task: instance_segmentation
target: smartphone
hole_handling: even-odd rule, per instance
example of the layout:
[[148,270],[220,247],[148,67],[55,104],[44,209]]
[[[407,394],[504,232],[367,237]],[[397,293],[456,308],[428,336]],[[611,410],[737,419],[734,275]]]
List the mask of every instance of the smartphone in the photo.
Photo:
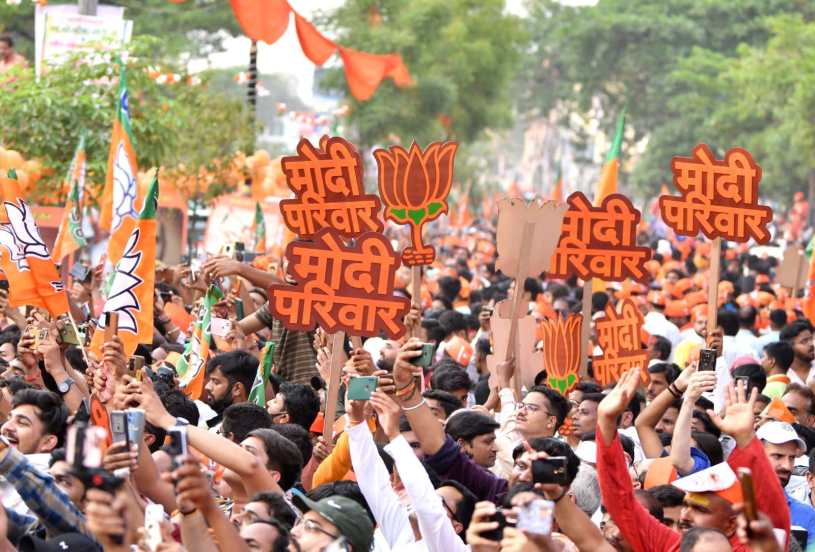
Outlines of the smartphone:
[[111,341],[114,336],[118,333],[118,325],[119,313],[116,311],[105,312],[105,326],[104,341],[107,342]]
[[706,348],[702,348],[699,352],[699,364],[698,371],[715,371],[716,357],[716,353],[715,349]]
[[234,258],[240,262],[244,262],[244,257],[246,250],[244,242],[234,242]]
[[569,485],[567,470],[567,461],[566,457],[560,456],[555,456],[544,459],[534,460],[532,464],[533,483],[550,484]]
[[72,325],[67,324],[60,330],[59,335],[60,341],[65,344],[79,346],[81,342],[80,337]]
[[128,421],[126,411],[110,411],[110,420],[112,440],[113,443],[118,443],[125,442],[129,450],[130,444],[130,437],[128,429]]
[[34,343],[34,349],[36,350],[41,343],[48,339],[49,334],[48,329],[43,328],[39,328],[35,330],[34,338],[35,336]]
[[87,424],[83,422],[78,422],[68,428],[66,443],[66,460],[76,472],[85,469],[96,469],[101,468],[103,461],[103,444],[107,438],[106,431],[100,427]]
[[145,360],[143,356],[138,355],[134,355],[128,358],[128,374],[136,380],[141,381],[142,379],[142,372],[145,364]]
[[130,408],[124,411],[126,413],[128,438],[130,443],[134,443],[138,444],[142,442],[144,434],[145,424],[145,412],[141,409]]
[[504,528],[509,525],[508,521],[503,509],[497,509],[495,514],[487,521],[498,522],[498,527],[489,531],[483,532],[481,534],[482,538],[500,543],[503,537]]
[[758,520],[756,501],[752,475],[750,468],[742,467],[737,469],[737,474],[739,479],[743,497],[743,509],[744,515],[748,522],[749,528],[749,522]]
[[237,298],[234,300],[235,306],[236,317],[240,322],[245,316],[245,311],[243,299]]
[[145,509],[144,514],[144,521],[145,533],[144,535],[145,543],[149,550],[155,551],[162,542],[161,524],[165,517],[164,507],[159,504],[148,504]]
[[215,317],[211,317],[211,335],[218,337],[225,338],[232,329],[232,324],[230,320],[225,318]]
[[419,357],[412,358],[410,362],[414,365],[424,367],[422,368],[427,368],[431,366],[433,362],[434,351],[435,347],[432,343],[422,343],[421,354]]
[[0,290],[3,290],[8,291],[9,287],[9,283],[7,279],[4,279],[0,280]]
[[554,503],[548,500],[538,498],[530,501],[518,508],[517,521],[517,529],[534,534],[547,536],[551,534],[552,528],[552,521],[554,510]]
[[188,451],[187,428],[184,426],[174,426],[168,430],[167,435],[169,441],[165,448],[166,452],[171,456],[173,469],[180,465],[181,459],[188,455]]
[[376,389],[378,382],[378,377],[374,376],[352,376],[349,381],[348,385],[347,396],[348,400],[361,400],[365,401],[370,400],[372,392]]
[[74,282],[83,284],[88,282],[92,273],[90,268],[80,263],[75,263],[71,269],[70,274]]

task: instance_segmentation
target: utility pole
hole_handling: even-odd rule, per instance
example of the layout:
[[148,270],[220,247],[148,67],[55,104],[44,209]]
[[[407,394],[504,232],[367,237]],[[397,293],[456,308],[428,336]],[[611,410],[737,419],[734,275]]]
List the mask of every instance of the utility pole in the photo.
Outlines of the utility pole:
[[98,0],[78,0],[79,11],[81,15],[97,15],[98,4]]

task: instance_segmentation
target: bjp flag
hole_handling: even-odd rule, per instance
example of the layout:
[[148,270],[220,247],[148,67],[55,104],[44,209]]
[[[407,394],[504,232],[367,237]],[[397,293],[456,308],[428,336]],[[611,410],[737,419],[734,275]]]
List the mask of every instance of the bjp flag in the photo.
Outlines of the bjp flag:
[[81,206],[80,201],[81,191],[84,186],[86,159],[84,147],[84,135],[78,145],[68,175],[69,192],[56,240],[54,244],[52,258],[57,262],[86,246],[87,242],[82,233],[81,224]]
[[[123,254],[116,264],[111,286],[102,312],[119,312],[118,334],[123,343],[125,355],[131,356],[139,343],[151,344],[153,340],[153,322],[156,246],[156,215],[158,204],[158,177],[154,176],[146,194],[145,201],[135,228],[133,228],[123,249]],[[104,329],[107,316],[101,316],[91,344],[91,349],[100,355],[104,340]]]
[[206,367],[210,354],[212,307],[223,299],[223,294],[217,286],[210,286],[204,298],[202,306],[199,310],[198,318],[193,325],[193,332],[182,357],[176,364],[176,369],[179,379],[179,386],[192,401],[200,398],[204,389]]
[[128,95],[125,68],[122,64],[117,110],[113,125],[105,187],[100,202],[101,210],[99,224],[104,229],[109,230],[110,234],[107,252],[107,258],[114,266],[122,256],[132,231],[136,225],[138,214],[138,189],[137,178],[138,170],[128,104]]
[[256,207],[253,226],[255,243],[255,253],[262,255],[266,253],[267,248],[266,247],[267,242],[266,235],[266,227],[264,213],[260,203],[256,201]]
[[40,234],[30,207],[23,198],[14,172],[10,170],[8,179],[0,177],[4,216],[0,225],[0,264],[9,282],[9,301],[12,307],[27,305],[45,308],[55,317],[68,312],[69,308],[68,298],[64,286],[45,243]]
[[602,172],[599,185],[594,200],[595,206],[599,206],[605,197],[617,192],[617,182],[620,160],[622,141],[624,132],[625,118],[625,109],[618,117],[616,132]]

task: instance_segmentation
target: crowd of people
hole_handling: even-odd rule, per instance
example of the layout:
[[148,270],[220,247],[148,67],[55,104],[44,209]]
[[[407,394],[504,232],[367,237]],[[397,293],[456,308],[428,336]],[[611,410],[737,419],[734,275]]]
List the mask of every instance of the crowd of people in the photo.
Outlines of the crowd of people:
[[[645,316],[641,344],[648,351],[647,384],[635,368],[604,388],[594,380],[591,365],[566,397],[548,385],[544,366],[523,368],[537,373],[533,387],[513,384],[522,367],[494,347],[492,317],[498,303],[515,294],[515,283],[495,269],[495,227],[484,219],[460,228],[433,231],[438,260],[425,270],[419,297],[404,321],[412,337],[394,341],[378,337],[345,341],[342,351],[332,351],[326,333],[287,330],[269,311],[269,287],[283,281],[283,259],[263,255],[248,263],[225,255],[205,259],[199,270],[161,265],[156,272],[154,340],[135,351],[144,364],[124,355],[121,340],[112,332],[98,357],[66,338],[69,322],[34,309],[10,308],[7,288],[0,288],[0,420],[1,550],[322,551],[416,550],[477,552],[783,550],[815,550],[815,377],[812,323],[802,313],[800,301],[776,282],[778,259],[743,247],[723,247],[716,330],[707,333],[709,243],[660,235],[659,229],[642,228],[638,243],[652,247],[648,284],[612,283],[591,295],[592,322],[623,298],[634,300]],[[177,374],[207,284],[221,285],[226,298],[212,308],[217,317],[231,321],[226,330],[213,335],[202,396],[191,398]],[[520,283],[529,314],[541,320],[581,313],[583,286],[577,279],[553,280],[543,275]],[[86,277],[69,282],[70,299],[89,319],[76,321],[89,333],[103,305],[101,267],[90,267]],[[332,358],[341,355],[343,370],[336,416],[324,418]],[[116,412],[144,414],[144,430],[134,439],[118,430]],[[376,376],[376,388],[365,398],[346,398],[353,377]],[[263,350],[272,355],[272,373],[258,400],[254,393]],[[397,271],[397,293],[411,297],[410,270]],[[699,351],[716,350],[715,370],[699,370]],[[112,424],[103,436],[93,429],[101,408]],[[428,344],[433,346],[432,363],[420,365]],[[252,301],[237,301],[240,284]],[[593,334],[587,353],[597,353]]]

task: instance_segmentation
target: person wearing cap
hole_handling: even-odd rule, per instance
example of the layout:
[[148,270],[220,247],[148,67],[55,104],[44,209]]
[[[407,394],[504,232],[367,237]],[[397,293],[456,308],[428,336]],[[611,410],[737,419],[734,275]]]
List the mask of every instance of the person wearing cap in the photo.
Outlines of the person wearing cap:
[[785,341],[775,341],[764,346],[761,364],[767,375],[767,382],[762,393],[771,398],[780,398],[784,393],[791,380],[787,374],[794,358],[794,352],[791,345]]
[[[763,444],[767,456],[777,475],[782,487],[786,487],[789,482],[798,457],[806,452],[805,442],[799,437],[792,425],[788,423],[776,421],[770,421],[759,428],[756,434]],[[785,495],[790,513],[792,534],[801,542],[803,548],[808,548],[815,545],[815,510],[812,506],[794,499],[785,490]]]
[[[687,492],[692,491],[686,499],[686,507],[682,510],[681,521],[684,527],[707,527],[721,530],[728,538],[735,551],[750,550],[736,536],[736,515],[731,505],[741,500],[736,477],[725,477],[718,472],[732,472],[740,467],[750,467],[754,480],[763,483],[756,486],[756,504],[758,509],[769,516],[774,526],[785,530],[785,537],[789,539],[789,513],[783,491],[763,450],[753,431],[753,399],[745,398],[743,389],[735,390],[731,385],[728,389],[728,401],[724,419],[714,414],[712,419],[719,429],[733,437],[737,443],[737,449],[733,451],[726,462],[686,477],[684,483],[694,483],[679,487]],[[636,501],[616,426],[617,420],[639,385],[639,368],[624,373],[615,387],[598,406],[597,455],[597,467],[603,502],[627,542],[637,551],[679,551],[681,535],[658,521]]]
[[366,512],[358,503],[346,497],[334,496],[317,501],[311,500],[298,491],[294,491],[293,502],[303,512],[303,516],[292,529],[291,536],[297,543],[297,548],[302,552],[320,552],[333,543],[338,542],[347,544],[351,552],[368,552],[373,542],[374,528]]

